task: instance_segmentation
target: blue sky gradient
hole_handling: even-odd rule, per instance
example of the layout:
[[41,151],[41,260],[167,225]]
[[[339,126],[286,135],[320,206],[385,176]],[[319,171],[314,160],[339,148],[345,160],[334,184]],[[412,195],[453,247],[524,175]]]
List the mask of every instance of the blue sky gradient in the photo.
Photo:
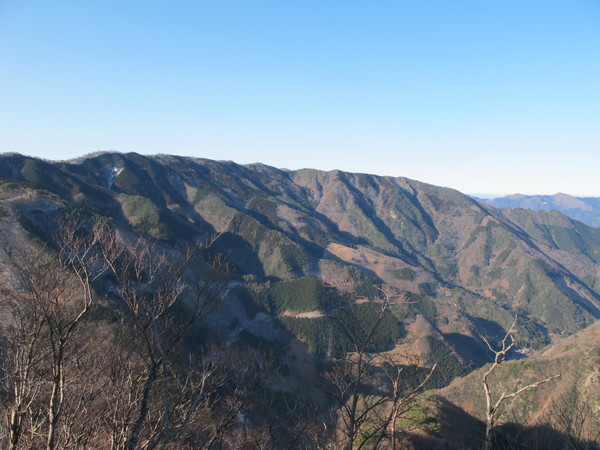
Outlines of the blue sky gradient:
[[600,195],[600,3],[595,0],[411,1],[304,0],[300,1],[202,0],[156,1],[110,0],[94,1],[0,0],[0,152],[14,151],[51,159],[67,159],[100,150],[132,151],[146,154],[165,153],[268,164],[292,169],[308,167],[408,177],[469,192]]

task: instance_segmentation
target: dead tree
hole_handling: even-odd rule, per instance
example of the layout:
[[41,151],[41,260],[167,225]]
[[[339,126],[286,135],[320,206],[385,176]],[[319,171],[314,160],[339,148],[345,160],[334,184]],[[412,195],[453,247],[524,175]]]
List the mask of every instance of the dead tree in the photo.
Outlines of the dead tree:
[[534,389],[543,384],[560,377],[560,375],[556,375],[525,386],[509,394],[504,392],[494,401],[492,398],[492,390],[490,386],[489,377],[498,367],[505,360],[508,353],[515,345],[514,336],[515,327],[517,322],[517,316],[501,341],[501,348],[496,351],[484,337],[484,340],[488,347],[494,354],[494,362],[484,374],[482,380],[483,385],[486,398],[486,425],[484,445],[484,450],[491,450],[494,446],[494,437],[495,425],[501,405],[507,400],[514,398],[527,391]]

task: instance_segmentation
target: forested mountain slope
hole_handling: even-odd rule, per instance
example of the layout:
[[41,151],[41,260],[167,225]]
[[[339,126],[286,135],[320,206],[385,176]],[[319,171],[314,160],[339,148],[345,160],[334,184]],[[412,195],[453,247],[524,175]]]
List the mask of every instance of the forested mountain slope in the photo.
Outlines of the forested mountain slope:
[[[49,439],[67,447],[84,436],[88,445],[105,442],[109,433],[120,448],[135,448],[142,438],[155,443],[199,446],[242,439],[285,449],[300,439],[307,448],[333,443],[406,436],[401,418],[381,422],[396,393],[409,398],[406,414],[416,406],[410,392],[426,380],[426,388],[440,388],[491,360],[484,338],[497,343],[518,314],[516,350],[522,355],[597,322],[600,315],[600,231],[555,212],[496,209],[455,191],[408,179],[307,169],[292,171],[256,164],[246,165],[179,156],[100,153],[65,162],[50,162],[14,154],[0,155],[0,263],[3,349],[14,354],[16,367],[3,360],[5,373],[19,374],[23,364],[36,365],[31,384],[22,385],[20,376],[8,377],[25,395],[2,398],[11,414],[10,429],[21,430],[20,417],[39,422]],[[33,341],[30,347],[38,356],[28,363],[18,357],[29,336],[52,338],[68,351],[57,359]],[[18,318],[37,317],[39,302],[18,302],[57,291],[60,301],[41,311],[42,322],[14,321]],[[369,412],[364,422],[346,421],[354,398]],[[86,395],[86,401],[61,404],[66,413],[57,416],[58,387],[67,383],[66,402]],[[94,433],[80,434],[86,420],[99,420]],[[402,390],[393,389],[393,369],[402,375]],[[82,299],[89,299],[80,315],[72,313]],[[374,420],[380,421],[371,438],[364,437]],[[40,435],[30,435],[30,446],[41,446]],[[83,349],[92,349],[96,359],[81,357]],[[199,255],[189,249],[206,242]],[[34,324],[47,333],[30,334]],[[64,301],[64,286],[75,289]],[[73,275],[83,281],[81,294]],[[218,300],[205,309],[206,298]],[[35,314],[22,313],[27,304]]]
[[[0,158],[2,209],[18,212],[22,224],[35,229],[47,209],[77,208],[112,217],[115,223],[171,246],[214,233],[221,233],[218,245],[236,267],[236,277],[261,285],[310,275],[328,283],[350,270],[400,289],[410,301],[397,305],[397,317],[408,324],[420,316],[459,360],[479,364],[487,359],[480,336],[498,336],[510,323],[515,310],[520,312],[523,346],[538,346],[547,342],[551,333],[573,333],[600,317],[600,231],[558,214],[517,210],[497,210],[451,189],[441,188],[412,180],[335,171],[283,170],[258,164],[247,165],[165,155],[149,157],[134,154],[103,153],[65,162],[48,162],[9,153]],[[291,305],[297,314],[307,310]]]

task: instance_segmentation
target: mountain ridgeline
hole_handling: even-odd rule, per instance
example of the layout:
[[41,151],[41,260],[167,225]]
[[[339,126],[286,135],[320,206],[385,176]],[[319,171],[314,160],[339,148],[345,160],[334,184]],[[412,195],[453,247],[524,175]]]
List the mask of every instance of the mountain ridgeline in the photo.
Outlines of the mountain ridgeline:
[[278,169],[260,164],[247,165],[178,156],[101,153],[66,162],[50,162],[14,154],[0,155],[0,218],[7,223],[17,223],[33,237],[41,237],[47,216],[64,210],[110,217],[115,225],[172,247],[219,234],[214,249],[227,255],[239,283],[232,292],[240,306],[221,313],[223,325],[244,324],[244,333],[271,340],[268,327],[252,327],[252,321],[261,314],[270,316],[293,335],[305,341],[314,355],[327,353],[326,337],[316,324],[328,313],[327,286],[341,277],[354,276],[371,283],[393,286],[401,295],[393,305],[389,336],[381,345],[381,350],[399,349],[420,352],[431,364],[438,354],[451,359],[459,367],[478,366],[490,359],[482,338],[498,339],[518,313],[518,340],[520,347],[542,347],[555,334],[572,334],[600,318],[600,230],[552,211],[500,210],[455,191],[407,179],[332,171]]

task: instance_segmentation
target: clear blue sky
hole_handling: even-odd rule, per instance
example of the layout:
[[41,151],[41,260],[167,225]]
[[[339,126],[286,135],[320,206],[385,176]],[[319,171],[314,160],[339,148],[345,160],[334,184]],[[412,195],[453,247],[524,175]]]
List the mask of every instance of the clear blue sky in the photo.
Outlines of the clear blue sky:
[[14,151],[52,159],[65,159],[100,150],[133,151],[146,154],[169,153],[248,163],[257,161],[279,167],[333,169],[409,177],[471,193],[554,193],[560,191],[578,195],[600,195],[600,3],[596,0],[283,0],[265,1],[139,0],[0,0],[0,152]]

